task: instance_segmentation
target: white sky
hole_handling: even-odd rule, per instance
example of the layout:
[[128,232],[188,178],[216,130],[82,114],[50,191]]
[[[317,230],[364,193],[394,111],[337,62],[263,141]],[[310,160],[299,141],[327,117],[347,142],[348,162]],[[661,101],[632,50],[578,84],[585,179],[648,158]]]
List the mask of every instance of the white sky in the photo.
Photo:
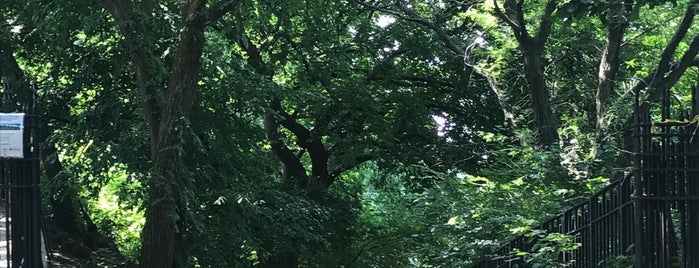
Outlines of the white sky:
[[441,115],[432,115],[432,118],[436,124],[437,128],[437,132],[438,136],[442,137],[446,134],[445,131],[447,120],[446,118]]
[[389,26],[394,23],[395,23],[396,19],[392,16],[388,15],[381,15],[378,20],[376,24],[378,26],[381,28],[385,28]]

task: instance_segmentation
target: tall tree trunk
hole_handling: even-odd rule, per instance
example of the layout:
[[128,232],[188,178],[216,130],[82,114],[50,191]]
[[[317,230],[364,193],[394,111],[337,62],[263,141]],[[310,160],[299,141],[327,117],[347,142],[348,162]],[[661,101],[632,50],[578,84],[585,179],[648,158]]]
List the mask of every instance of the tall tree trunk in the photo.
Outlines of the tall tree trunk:
[[98,0],[116,20],[131,54],[138,86],[144,108],[144,117],[149,127],[153,173],[149,183],[146,217],[146,222],[142,235],[142,250],[139,263],[143,267],[184,267],[186,255],[182,241],[183,224],[182,216],[186,208],[182,205],[179,193],[187,179],[182,156],[182,143],[183,135],[189,127],[189,118],[192,108],[196,101],[202,53],[205,42],[204,31],[206,25],[217,20],[232,9],[239,2],[232,0],[220,1],[206,8],[207,0],[189,0],[181,2],[182,12],[176,52],[170,67],[165,90],[157,87],[162,84],[159,68],[164,68],[163,60],[153,54],[154,43],[158,38],[146,23],[153,7],[152,1],[134,2],[127,0]]
[[598,70],[598,84],[596,94],[596,119],[595,123],[596,129],[596,139],[599,143],[603,138],[603,134],[605,126],[604,119],[606,112],[608,100],[615,87],[615,81],[620,65],[620,61],[621,47],[625,31],[629,23],[626,17],[626,7],[622,6],[616,14],[610,15],[605,43],[603,47],[602,54]]
[[509,26],[513,29],[514,35],[519,44],[519,48],[522,53],[525,77],[529,90],[537,135],[536,143],[540,146],[547,146],[555,142],[558,138],[557,127],[558,129],[558,121],[553,113],[549,98],[549,90],[547,86],[544,71],[543,54],[547,40],[552,30],[553,19],[553,13],[556,9],[558,5],[558,0],[548,0],[542,16],[539,22],[539,26],[535,34],[531,35],[528,31],[523,9],[524,0],[504,0],[504,12],[496,1],[494,1],[494,10],[497,16]]
[[550,145],[558,139],[558,135],[557,131],[558,125],[557,121],[554,116],[549,99],[549,92],[543,72],[544,70],[542,59],[541,51],[536,48],[528,47],[522,47],[525,69],[525,77],[527,81],[533,109],[537,133],[538,134],[537,141],[538,144],[544,146]]
[[149,196],[146,214],[146,222],[143,232],[143,242],[140,263],[142,267],[184,267],[184,249],[182,243],[182,236],[183,228],[180,214],[186,209],[180,206],[179,188],[183,181],[187,180],[181,152],[182,148],[181,142],[183,133],[188,129],[189,116],[196,99],[197,85],[199,78],[202,52],[205,41],[204,34],[205,21],[203,16],[192,16],[204,8],[205,1],[191,1],[183,8],[184,25],[180,32],[178,47],[171,68],[166,97],[161,114],[159,133],[151,133],[154,151],[152,152],[154,172],[149,185]]

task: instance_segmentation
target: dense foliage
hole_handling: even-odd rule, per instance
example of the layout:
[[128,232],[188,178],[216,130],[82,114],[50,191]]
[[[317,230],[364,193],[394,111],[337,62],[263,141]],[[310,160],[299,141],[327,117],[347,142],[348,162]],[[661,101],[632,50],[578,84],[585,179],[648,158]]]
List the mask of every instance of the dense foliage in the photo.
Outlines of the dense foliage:
[[699,33],[694,17],[699,9],[697,0],[659,1],[573,1],[328,0],[267,1],[221,0],[155,1],[109,0],[91,1],[8,0],[0,2],[0,68],[6,101],[25,102],[33,95],[41,113],[44,144],[42,161],[45,220],[87,244],[88,255],[72,254],[92,265],[117,266],[139,264],[143,267],[466,267],[491,253],[504,241],[522,234],[542,237],[545,244],[529,260],[547,268],[560,251],[578,247],[563,235],[538,233],[536,224],[590,195],[629,167],[627,123],[632,116],[635,94],[650,102],[657,101],[657,91],[675,87],[677,107],[689,105],[689,91],[697,81]]

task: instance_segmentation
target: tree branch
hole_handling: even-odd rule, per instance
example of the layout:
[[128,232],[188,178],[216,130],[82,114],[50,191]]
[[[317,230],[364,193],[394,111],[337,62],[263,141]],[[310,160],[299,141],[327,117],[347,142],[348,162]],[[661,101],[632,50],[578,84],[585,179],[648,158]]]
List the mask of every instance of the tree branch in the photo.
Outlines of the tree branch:
[[0,62],[3,62],[0,65],[0,72],[3,76],[8,77],[14,80],[19,80],[24,78],[24,73],[19,66],[13,54],[13,51],[10,45],[4,38],[0,38]]
[[[661,55],[659,64],[654,76],[653,79],[661,79],[664,74],[668,71],[671,66],[672,57],[674,56],[677,46],[679,45],[686,35],[693,22],[693,20],[696,15],[696,9],[692,6],[699,2],[695,0],[690,3],[681,22],[671,40],[666,46]],[[657,76],[660,74],[662,76]]]
[[497,0],[493,0],[494,8],[497,17],[504,21],[505,23],[515,31],[518,31],[519,26],[502,11],[497,2]]
[[153,60],[155,56],[152,53],[152,44],[147,43],[139,36],[147,31],[144,22],[135,10],[130,0],[97,0],[114,18],[118,26],[120,31],[124,36],[126,46],[129,51],[134,68],[139,94],[143,98],[144,116],[152,134],[159,133],[159,126],[161,109],[159,86],[160,79],[164,77],[164,67],[159,65]]
[[9,41],[5,39],[4,34],[0,39],[0,75],[6,87],[4,93],[5,97],[9,97],[8,101],[14,106],[12,109],[19,108],[15,105],[18,103],[25,102],[31,99],[32,95],[30,88],[30,81],[24,72],[20,67],[16,59],[13,54],[13,49]]
[[[326,188],[332,183],[332,179],[330,179],[327,165],[329,157],[329,153],[323,145],[321,137],[310,131],[302,125],[290,114],[285,110],[281,103],[281,99],[277,97],[272,100],[270,104],[271,109],[266,118],[265,127],[275,154],[292,173],[293,176],[306,179],[308,183],[302,186],[313,187],[308,191],[313,191],[321,188],[315,188],[322,183]],[[248,63],[258,73],[270,79],[274,74],[274,69],[267,66],[274,64],[265,62],[262,56],[261,48],[251,43],[243,31],[239,30],[238,35],[242,37],[234,41],[248,54]],[[311,159],[311,177],[309,178],[303,165],[300,161],[298,156],[293,153],[284,142],[284,137],[281,136],[278,129],[280,126],[285,128],[292,132],[296,137],[296,141],[297,145],[307,151]],[[280,61],[287,57],[288,49],[283,49],[281,53],[270,56],[272,62]],[[282,33],[278,35],[282,38],[286,38],[288,35]]]
[[402,18],[412,21],[427,27],[432,30],[437,34],[439,38],[447,48],[459,56],[463,56],[464,50],[449,37],[443,29],[434,22],[424,18],[418,14],[413,10],[409,8],[403,4],[397,3],[398,8],[408,16],[402,16]]
[[298,180],[305,180],[300,184],[307,185],[307,180],[306,170],[305,168],[299,159],[287,146],[284,142],[284,138],[279,131],[279,124],[274,116],[274,112],[270,112],[265,116],[264,123],[264,127],[273,152],[286,168],[287,175]]
[[206,10],[206,24],[209,25],[214,23],[220,19],[224,15],[228,13],[234,9],[240,2],[237,0],[224,0],[214,4]]
[[[540,25],[535,36],[533,41],[537,44],[541,44],[543,46],[551,32],[552,25],[553,21],[552,14],[556,9],[558,4],[557,0],[549,0],[545,8],[544,13],[542,16]],[[521,9],[521,4],[520,7]],[[523,17],[522,20],[523,22]]]
[[601,141],[603,136],[605,125],[604,119],[606,114],[607,104],[609,97],[615,86],[615,82],[620,65],[620,59],[622,44],[626,29],[629,23],[628,22],[624,8],[620,8],[614,16],[616,21],[608,24],[605,42],[602,50],[602,54],[598,68],[598,80],[595,98],[595,123],[596,137],[597,141]]
[[693,39],[689,47],[682,57],[678,64],[672,69],[665,79],[663,79],[666,84],[670,85],[674,85],[686,71],[686,69],[694,65],[695,65],[697,59],[696,57],[699,52],[699,33]]
[[317,180],[329,186],[332,182],[330,178],[327,165],[329,157],[329,153],[324,146],[320,137],[313,137],[310,131],[302,125],[297,122],[293,117],[285,111],[281,104],[281,99],[275,99],[272,103],[271,108],[274,113],[278,116],[276,121],[282,126],[286,128],[294,134],[297,138],[297,144],[308,151],[312,163],[311,178],[313,180]]
[[[659,87],[666,88],[671,87],[677,81],[666,80],[666,76],[672,66],[672,59],[679,44],[684,38],[690,27],[696,14],[695,10],[690,4],[681,23],[673,36],[664,49],[662,53],[656,69],[637,83],[631,90],[634,93],[638,94],[642,89],[647,88],[646,96],[644,97],[644,101],[654,102],[660,95],[658,91]],[[677,67],[682,67],[681,71],[671,77],[674,79],[676,75],[681,75],[691,64],[687,63],[694,60],[696,54],[694,46],[699,46],[696,42],[697,38],[696,36],[690,47],[682,58],[683,64],[682,63]],[[691,3],[697,3],[698,1],[696,0]]]
[[630,127],[634,122],[634,118],[636,114],[647,114],[651,107],[651,104],[655,102],[660,98],[662,91],[672,87],[690,66],[695,65],[699,62],[697,55],[699,51],[699,34],[695,36],[688,49],[682,57],[679,63],[676,63],[674,71],[672,70],[673,64],[671,60],[678,45],[685,36],[697,12],[694,7],[699,1],[694,0],[689,5],[682,21],[672,39],[668,43],[662,53],[661,58],[655,70],[639,81],[632,87],[631,92],[639,95],[642,89],[646,89],[645,97],[643,96],[642,102],[634,114],[626,120],[625,126]]
[[[514,116],[512,108],[505,93],[500,90],[495,77],[489,74],[484,70],[469,62],[468,52],[468,48],[463,48],[454,41],[450,37],[440,26],[433,22],[426,19],[404,5],[398,4],[396,5],[404,12],[402,13],[386,8],[370,5],[361,0],[354,0],[368,10],[378,11],[393,15],[405,20],[414,22],[424,26],[433,31],[447,48],[458,56],[464,59],[464,63],[465,67],[469,68],[476,74],[487,81],[490,88],[495,94],[502,109],[506,122],[513,126],[517,125]],[[493,0],[495,5],[496,10],[509,25],[517,32],[518,27],[515,23],[502,13],[497,4],[496,0]]]

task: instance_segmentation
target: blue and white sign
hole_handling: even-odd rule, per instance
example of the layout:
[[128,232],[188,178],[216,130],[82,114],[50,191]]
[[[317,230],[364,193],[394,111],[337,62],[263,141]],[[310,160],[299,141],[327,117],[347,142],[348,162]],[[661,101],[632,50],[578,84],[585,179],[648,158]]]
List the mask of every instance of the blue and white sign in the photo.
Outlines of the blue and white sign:
[[24,118],[24,113],[0,113],[0,157],[13,158],[23,158],[23,140]]

